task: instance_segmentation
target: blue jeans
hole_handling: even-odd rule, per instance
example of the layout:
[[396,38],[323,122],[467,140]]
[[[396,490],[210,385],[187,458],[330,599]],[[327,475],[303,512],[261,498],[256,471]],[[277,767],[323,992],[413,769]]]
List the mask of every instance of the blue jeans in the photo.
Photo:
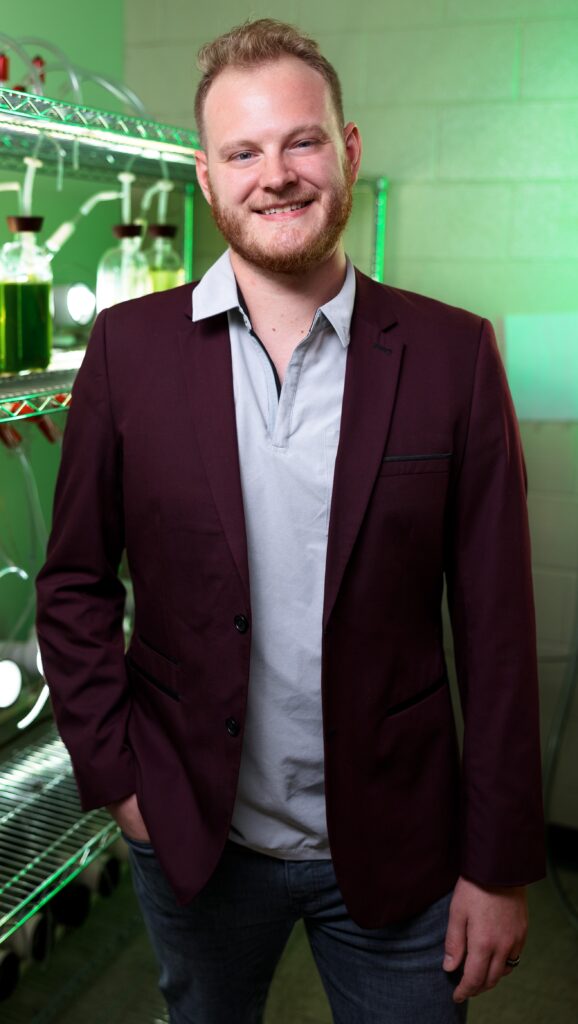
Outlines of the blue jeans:
[[330,1003],[334,1024],[464,1024],[467,1006],[454,1004],[451,997],[461,972],[448,976],[441,968],[451,892],[413,919],[379,929],[363,930],[351,920],[344,905],[330,861],[286,861],[264,856],[229,841],[214,875],[199,895],[187,906],[179,907],[150,844],[129,842],[133,881],[152,944],[160,966],[160,987],[169,1007],[171,1024],[261,1024],[268,991],[276,967],[295,923],[302,917],[316,963]]

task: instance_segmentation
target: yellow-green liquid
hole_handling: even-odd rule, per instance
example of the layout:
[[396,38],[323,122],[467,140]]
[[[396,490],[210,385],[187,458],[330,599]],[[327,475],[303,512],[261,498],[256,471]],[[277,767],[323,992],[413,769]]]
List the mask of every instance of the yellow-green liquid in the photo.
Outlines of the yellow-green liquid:
[[52,345],[52,322],[50,312],[50,283],[12,283],[0,282],[0,373],[14,373],[25,370],[46,368],[50,360]]
[[184,284],[184,272],[183,268],[175,269],[160,269],[150,268],[149,273],[153,292],[163,291]]

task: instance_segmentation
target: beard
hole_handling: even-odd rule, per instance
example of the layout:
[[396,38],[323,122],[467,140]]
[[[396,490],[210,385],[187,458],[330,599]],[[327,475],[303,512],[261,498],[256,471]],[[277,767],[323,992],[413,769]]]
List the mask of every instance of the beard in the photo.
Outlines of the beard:
[[[341,181],[332,187],[325,211],[325,220],[318,233],[296,244],[294,231],[289,224],[278,233],[284,236],[273,244],[264,242],[254,235],[247,226],[246,215],[232,211],[222,206],[209,180],[209,189],[211,197],[211,211],[216,224],[233,251],[249,263],[266,271],[284,274],[293,274],[305,272],[325,262],[334,252],[350,217],[353,199],[353,183],[349,166],[344,164]],[[268,197],[268,206],[275,206],[275,198],[281,203],[293,203],[306,201],[314,197],[278,195]],[[256,213],[255,216],[267,216]]]

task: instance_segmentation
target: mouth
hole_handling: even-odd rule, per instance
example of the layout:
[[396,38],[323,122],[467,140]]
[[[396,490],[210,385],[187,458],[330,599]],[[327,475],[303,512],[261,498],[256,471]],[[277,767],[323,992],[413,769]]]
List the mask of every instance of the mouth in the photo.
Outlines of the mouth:
[[310,206],[313,200],[302,201],[284,204],[281,204],[264,209],[253,211],[264,217],[284,218],[299,215],[304,210]]

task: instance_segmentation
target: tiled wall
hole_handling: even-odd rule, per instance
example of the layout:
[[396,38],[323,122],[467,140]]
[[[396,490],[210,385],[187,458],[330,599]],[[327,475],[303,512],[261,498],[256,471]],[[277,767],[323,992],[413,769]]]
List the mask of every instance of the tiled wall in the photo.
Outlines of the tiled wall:
[[[496,319],[508,314],[578,311],[578,0],[324,0],[225,0],[210,6],[193,0],[126,0],[126,79],[159,118],[192,127],[192,97],[197,75],[193,56],[201,43],[252,15],[291,19],[316,36],[342,76],[347,116],[358,121],[365,141],[364,173],[385,175],[391,180],[387,252],[387,279],[391,284],[428,293]],[[545,737],[568,669],[564,660],[578,640],[578,425],[522,424],[529,473]],[[578,770],[574,753],[578,739],[578,710],[575,706],[562,752],[561,783],[555,788],[554,817],[578,828]]]

